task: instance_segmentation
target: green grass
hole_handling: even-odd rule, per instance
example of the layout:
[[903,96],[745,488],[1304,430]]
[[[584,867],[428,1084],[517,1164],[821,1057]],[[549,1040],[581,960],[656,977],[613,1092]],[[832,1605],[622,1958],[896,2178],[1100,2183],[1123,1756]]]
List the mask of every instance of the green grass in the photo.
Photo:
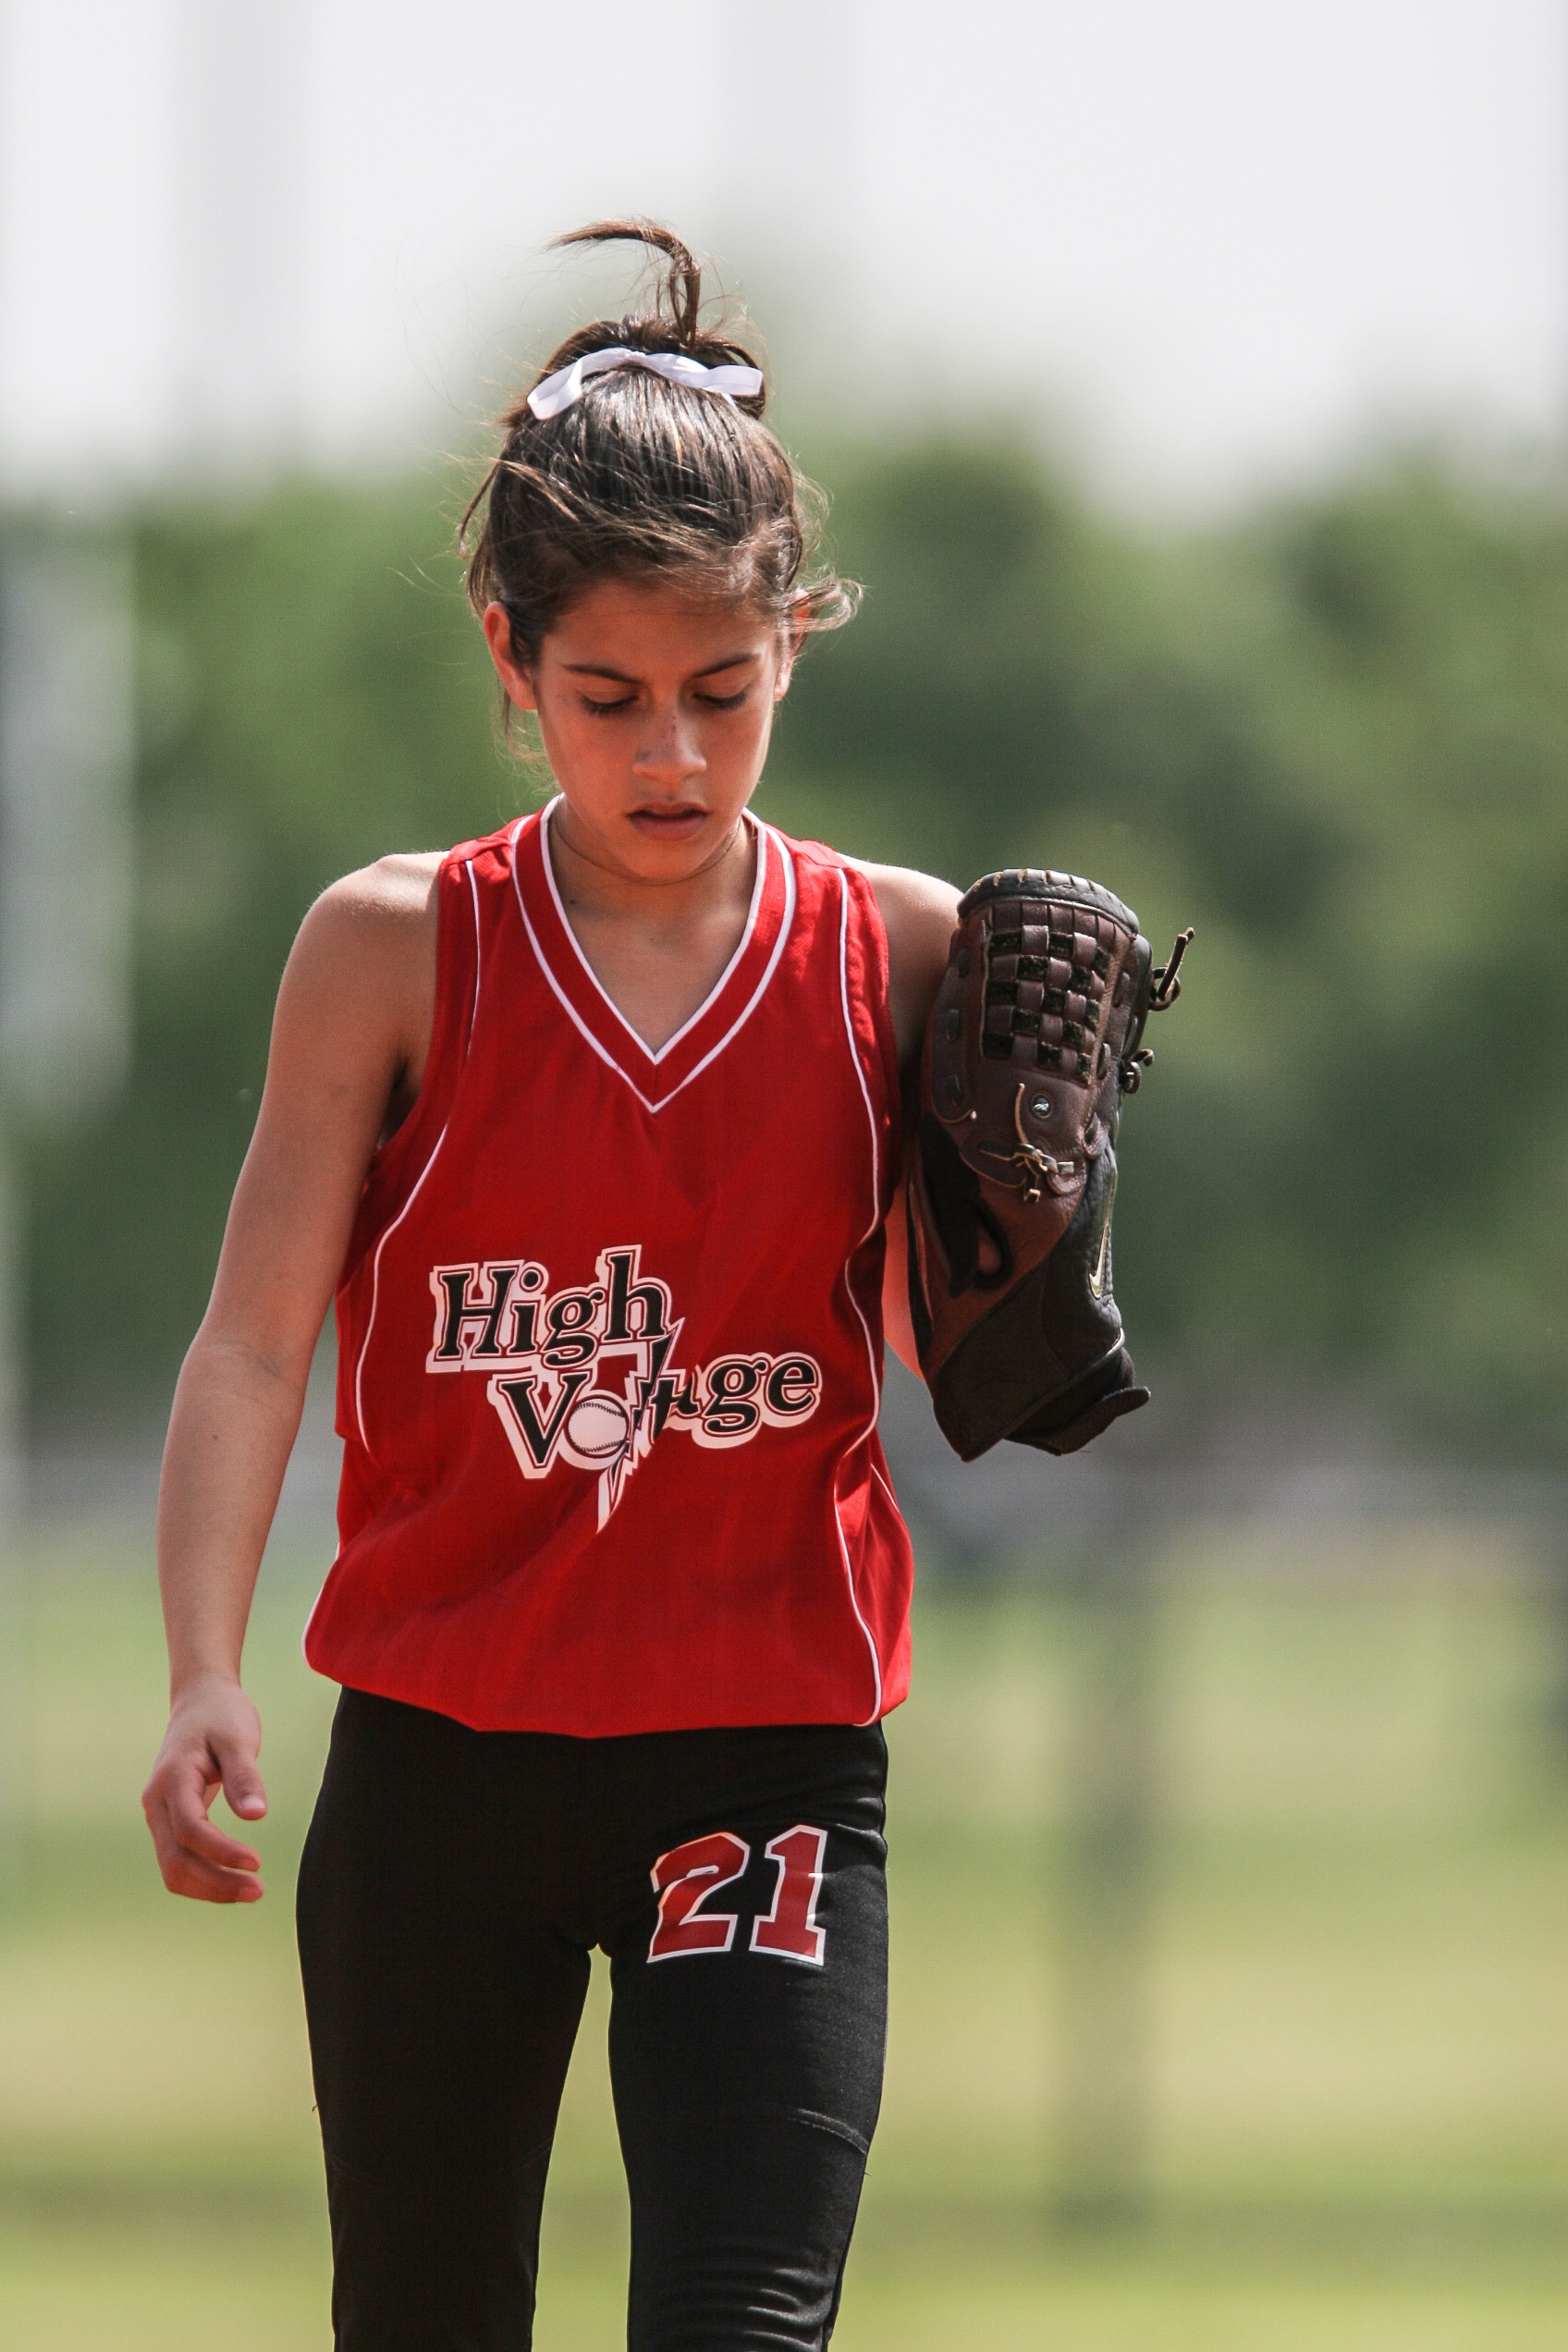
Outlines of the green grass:
[[[1564,2303],[1562,2270],[1525,2262],[1407,2267],[1152,2247],[1093,2252],[882,2246],[869,2230],[852,2262],[835,2352],[1562,2352]],[[104,2224],[0,2237],[0,2317],[14,2352],[325,2352],[326,2263],[317,2231],[263,2223],[209,2231],[170,2223],[134,2231]],[[536,2341],[539,2352],[613,2352],[624,2342],[620,2265],[614,2240],[563,2239],[548,2238]]]
[[[850,2352],[1053,2346],[1075,2352],[1259,2346],[1261,2352],[1531,2352],[1568,2338],[1568,1759],[1550,1700],[1562,1679],[1550,1617],[1514,1563],[1438,1536],[1381,1544],[1374,1557],[1213,1547],[1166,1562],[1147,1614],[1122,1618],[1058,1591],[932,1599],[918,1620],[915,1697],[890,1726],[894,1978],[888,2097],[837,2342]],[[136,1795],[162,1726],[163,1671],[150,1566],[87,1539],[36,1548],[14,1582],[5,1623],[14,1696],[0,1891],[0,2340],[16,2352],[321,2352],[326,2343],[325,2231],[288,1898],[333,1699],[298,1657],[308,1589],[297,1562],[268,1563],[247,1666],[266,1725],[268,1899],[255,1911],[213,1911],[165,1897],[144,1844]],[[601,1975],[569,2084],[547,2213],[540,2352],[596,2352],[619,2341],[625,2223],[604,2065]],[[1145,1917],[1127,1867],[1144,1799],[1157,1822],[1141,1960],[1096,1920]],[[1060,2199],[1109,2177],[1143,2223],[1069,2230]]]

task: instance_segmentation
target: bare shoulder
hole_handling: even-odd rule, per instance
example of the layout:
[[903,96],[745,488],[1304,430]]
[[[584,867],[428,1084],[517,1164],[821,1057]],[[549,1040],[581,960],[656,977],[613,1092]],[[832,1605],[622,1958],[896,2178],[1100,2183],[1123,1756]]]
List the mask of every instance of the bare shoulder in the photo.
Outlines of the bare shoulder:
[[939,953],[944,964],[962,892],[945,880],[913,869],[856,861],[871,884],[892,948],[896,939],[900,946]]
[[444,852],[391,853],[335,881],[320,895],[306,919],[306,925],[331,931],[360,930],[373,933],[415,929],[435,919],[436,884]]
[[367,1055],[372,1065],[412,1073],[416,1088],[428,1044],[435,994],[438,888],[443,851],[386,856],[330,884],[308,911],[290,955],[280,993],[275,1044],[312,1058]]
[[406,962],[413,970],[428,960],[433,971],[437,915],[437,877],[443,857],[441,851],[388,855],[339,879],[325,889],[304,916],[290,967],[315,974],[339,974],[345,981],[359,976],[384,984],[391,972]]
[[888,937],[891,1009],[900,1061],[908,1069],[918,1057],[930,1013],[946,963],[962,893],[949,882],[916,870],[854,861],[871,884]]

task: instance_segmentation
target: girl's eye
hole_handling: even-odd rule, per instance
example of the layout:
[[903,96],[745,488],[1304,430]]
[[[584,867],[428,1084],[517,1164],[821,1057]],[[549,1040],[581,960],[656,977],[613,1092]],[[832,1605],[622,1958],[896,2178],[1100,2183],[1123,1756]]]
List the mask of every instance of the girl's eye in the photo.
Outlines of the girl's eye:
[[727,711],[737,709],[746,701],[748,690],[743,689],[734,693],[725,696],[702,694],[697,697],[704,704],[712,709]]
[[585,696],[582,698],[584,709],[597,716],[606,716],[631,707],[636,697],[630,695],[608,701],[602,701]]

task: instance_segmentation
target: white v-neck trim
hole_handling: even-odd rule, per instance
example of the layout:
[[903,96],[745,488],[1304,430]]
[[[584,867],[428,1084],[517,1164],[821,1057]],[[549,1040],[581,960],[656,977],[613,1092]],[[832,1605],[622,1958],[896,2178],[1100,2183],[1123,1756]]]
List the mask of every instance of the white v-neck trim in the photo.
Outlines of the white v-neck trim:
[[[522,927],[542,976],[569,1020],[596,1058],[620,1079],[646,1112],[655,1116],[711,1066],[750,1020],[768,989],[793,930],[798,894],[794,858],[785,839],[763,820],[754,819],[760,839],[778,858],[784,893],[778,935],[755,988],[735,1018],[704,1055],[664,1096],[652,1099],[575,1005],[536,930],[522,888],[519,851],[528,819],[521,818],[508,832],[512,889]],[[636,1033],[618,1015],[623,1034],[635,1040],[644,1063],[649,1057]],[[559,920],[558,895],[553,902]],[[539,843],[543,857],[547,845]]]
[[690,1018],[657,1050],[652,1049],[609,995],[591,965],[570,923],[554,874],[549,843],[549,821],[564,796],[557,793],[541,813],[540,851],[546,884],[563,932],[586,977],[606,1008],[649,1064],[656,1069],[714,1008],[735,974],[753,936],[763,899],[770,847],[769,829],[746,811],[743,818],[753,828],[756,848],[756,871],[746,921],[741,938],[713,988]]

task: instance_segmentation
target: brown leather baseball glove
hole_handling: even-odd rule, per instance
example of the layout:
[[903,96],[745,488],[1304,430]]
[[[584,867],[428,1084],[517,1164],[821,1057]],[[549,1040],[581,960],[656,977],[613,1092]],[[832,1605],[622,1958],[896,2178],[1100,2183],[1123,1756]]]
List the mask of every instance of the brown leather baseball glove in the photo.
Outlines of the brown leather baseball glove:
[[1012,870],[982,877],[964,897],[925,1042],[919,1128],[908,1189],[911,1306],[921,1365],[943,1434],[967,1461],[1006,1437],[1060,1455],[1076,1450],[1150,1396],[1137,1382],[1111,1288],[1110,1220],[1117,1175],[1114,1147],[1122,1097],[1134,1091],[1152,1056],[1141,1042],[1147,1016],[1174,1003],[1190,930],[1181,937],[1169,964],[1155,969],[1134,914],[1102,886],[1063,873]]

